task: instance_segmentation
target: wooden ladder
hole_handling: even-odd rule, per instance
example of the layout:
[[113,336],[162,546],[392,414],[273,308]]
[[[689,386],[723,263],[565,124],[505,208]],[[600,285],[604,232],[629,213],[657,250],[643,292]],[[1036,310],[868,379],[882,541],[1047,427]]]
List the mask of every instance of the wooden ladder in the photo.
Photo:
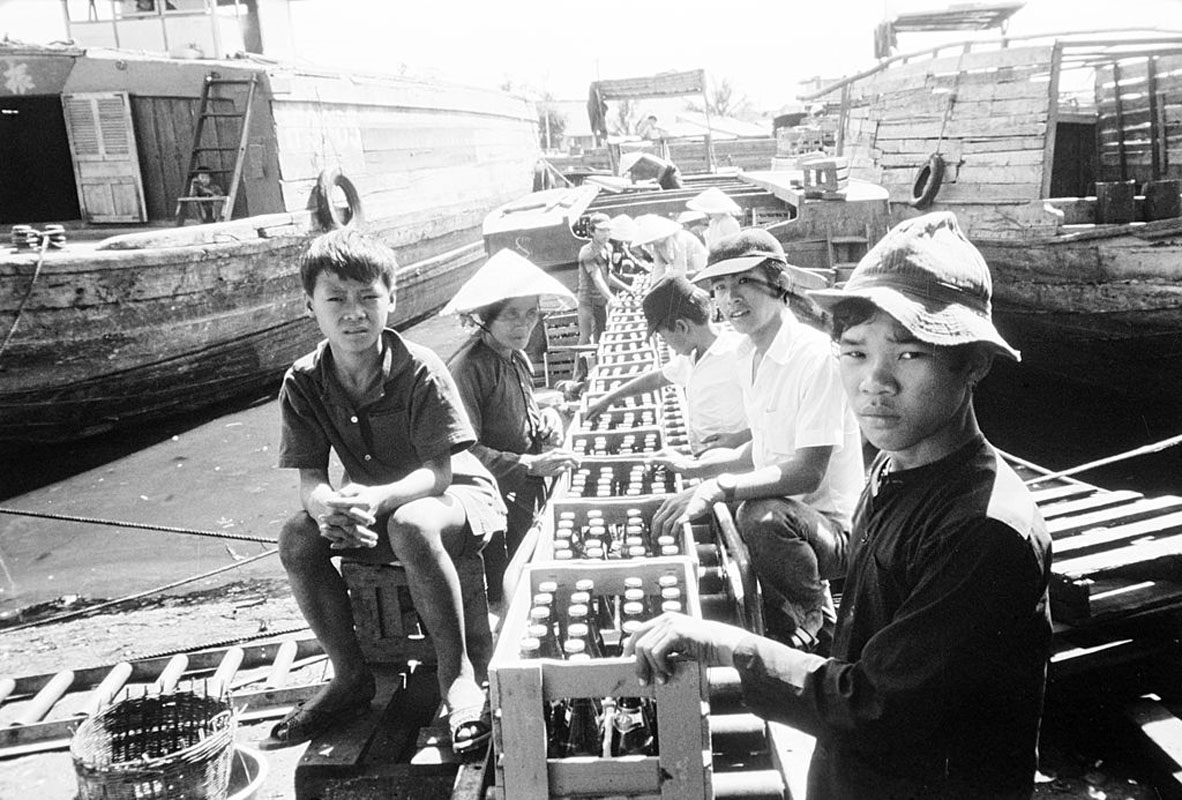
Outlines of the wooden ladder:
[[[230,174],[229,189],[223,194],[208,196],[192,196],[187,194],[177,198],[175,214],[176,225],[183,225],[190,207],[212,205],[216,212],[214,221],[226,221],[231,217],[240,185],[243,165],[247,147],[253,103],[258,83],[258,74],[245,79],[223,79],[210,75],[205,78],[197,116],[193,142],[184,182],[185,191],[189,192],[200,167],[207,167],[212,175],[223,177]],[[214,111],[215,101],[228,99],[233,103],[236,98],[217,96],[216,91],[221,88],[246,86],[244,105],[231,111]],[[218,136],[217,123],[219,119],[240,121],[239,139],[235,146],[222,146]],[[214,145],[202,144],[207,120],[214,120]],[[232,170],[226,167],[226,156],[229,152],[235,154]],[[203,163],[205,156],[214,155],[217,161],[216,167]],[[198,219],[204,222],[203,215],[198,213]]]
[[826,238],[827,242],[829,266],[834,272],[834,279],[836,283],[843,283],[848,280],[861,257],[868,251],[870,244],[869,224],[864,228],[864,235],[834,235],[828,231]]

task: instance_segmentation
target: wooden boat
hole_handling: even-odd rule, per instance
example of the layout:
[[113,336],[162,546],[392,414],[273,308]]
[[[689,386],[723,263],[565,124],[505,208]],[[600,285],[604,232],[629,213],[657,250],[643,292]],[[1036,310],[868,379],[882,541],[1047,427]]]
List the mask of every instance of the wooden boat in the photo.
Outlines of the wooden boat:
[[[1182,373],[1182,222],[1179,212],[1182,147],[1177,109],[1182,100],[1182,34],[1109,33],[980,40],[882,59],[876,67],[837,82],[803,100],[822,102],[838,120],[837,154],[847,159],[852,175],[881,184],[891,194],[892,222],[930,210],[952,210],[989,263],[994,280],[994,316],[1005,337],[1023,352],[1023,367],[1145,401],[1160,401],[1163,420],[1177,420],[1182,407],[1176,388]],[[1004,4],[1010,14],[1022,4]]]
[[[22,193],[0,192],[0,222],[29,224],[34,230],[13,232],[13,249],[0,249],[0,441],[68,440],[159,417],[175,416],[240,395],[270,390],[293,359],[313,348],[319,333],[304,309],[296,262],[310,238],[327,228],[353,224],[393,245],[401,263],[394,325],[405,325],[434,311],[472,273],[482,256],[478,226],[488,210],[528,189],[537,152],[536,117],[526,101],[504,93],[400,77],[347,74],[283,65],[260,57],[174,58],[75,46],[34,46],[0,42],[0,58],[22,77],[0,85],[6,186],[23,186]],[[208,35],[207,52],[224,53],[229,22],[226,8],[207,0],[195,11],[159,10],[150,25],[187,24],[188,36]],[[197,166],[211,168],[223,193],[208,205],[184,196]],[[136,24],[144,18],[74,23],[75,39]],[[196,218],[202,204],[217,214],[212,224],[173,226]],[[48,223],[65,223],[65,231],[38,230]]]
[[579,250],[589,239],[579,235],[581,221],[591,213],[624,214],[634,218],[646,213],[674,217],[685,210],[685,202],[710,186],[722,190],[742,208],[742,225],[766,227],[783,243],[791,263],[804,268],[829,271],[829,277],[853,263],[887,230],[889,217],[886,191],[868,182],[851,179],[843,190],[826,192],[805,186],[806,175],[801,169],[738,172],[728,175],[689,175],[684,179],[685,189],[665,190],[650,185],[630,186],[626,181],[589,179],[580,186],[536,192],[496,208],[485,219],[483,228],[486,251],[492,253],[509,246],[545,269],[569,268],[576,264]]

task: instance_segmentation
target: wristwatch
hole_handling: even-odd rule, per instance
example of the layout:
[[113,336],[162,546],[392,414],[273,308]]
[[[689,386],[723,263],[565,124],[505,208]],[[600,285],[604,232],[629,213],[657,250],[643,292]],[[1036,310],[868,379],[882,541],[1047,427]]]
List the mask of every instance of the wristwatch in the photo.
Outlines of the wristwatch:
[[729,503],[734,501],[737,487],[737,480],[736,476],[730,473],[722,473],[717,476],[715,480],[720,490],[722,491],[724,500]]

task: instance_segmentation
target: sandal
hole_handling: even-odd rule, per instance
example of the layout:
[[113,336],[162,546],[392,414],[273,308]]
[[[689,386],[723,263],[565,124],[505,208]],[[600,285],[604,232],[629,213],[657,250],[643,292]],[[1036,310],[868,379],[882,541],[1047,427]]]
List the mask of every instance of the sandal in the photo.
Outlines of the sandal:
[[480,704],[456,708],[449,712],[448,719],[453,751],[456,755],[463,756],[473,753],[483,747],[491,737],[491,717],[487,701]]
[[306,701],[299,702],[272,729],[269,736],[258,741],[256,745],[260,750],[269,751],[295,746],[309,741],[335,726],[350,721],[369,708],[374,692],[371,684],[370,691],[362,691],[348,705],[325,709],[320,707],[306,707]]

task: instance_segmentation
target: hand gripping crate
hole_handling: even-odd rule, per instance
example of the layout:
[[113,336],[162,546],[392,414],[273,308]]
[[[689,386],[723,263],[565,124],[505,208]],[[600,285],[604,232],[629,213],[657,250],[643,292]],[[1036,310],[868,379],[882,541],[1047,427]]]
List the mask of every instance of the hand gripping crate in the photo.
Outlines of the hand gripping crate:
[[[490,667],[490,695],[493,711],[496,783],[493,794],[499,800],[538,800],[571,796],[681,800],[708,800],[713,797],[712,747],[710,738],[707,669],[696,661],[682,662],[669,682],[641,687],[637,682],[633,659],[605,658],[580,662],[519,658],[518,645],[525,633],[531,599],[542,581],[552,580],[559,584],[559,601],[563,603],[578,578],[593,578],[597,593],[623,593],[625,576],[639,575],[647,584],[674,570],[687,587],[694,571],[689,559],[679,557],[617,562],[580,562],[576,565],[530,564],[513,598]],[[548,758],[544,705],[552,700],[581,697],[639,697],[655,699],[659,756]],[[688,614],[701,618],[696,591],[686,592]]]

